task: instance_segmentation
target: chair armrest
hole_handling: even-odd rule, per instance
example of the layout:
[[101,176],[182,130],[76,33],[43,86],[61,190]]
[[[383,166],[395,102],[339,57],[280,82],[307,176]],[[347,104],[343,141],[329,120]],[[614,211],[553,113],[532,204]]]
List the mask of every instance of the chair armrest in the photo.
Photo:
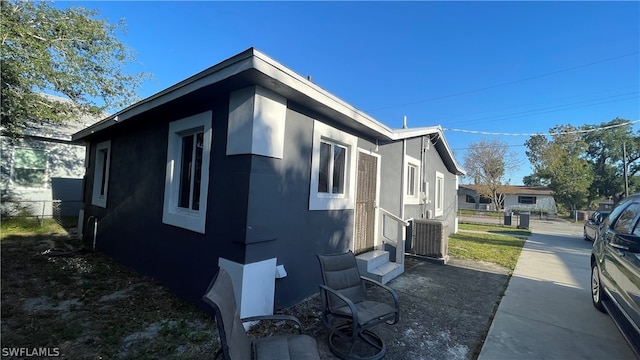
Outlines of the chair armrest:
[[[349,308],[352,314],[356,319],[357,317],[357,309],[354,303],[348,298],[341,294],[335,290],[324,285],[320,284],[320,288],[334,295],[346,304]],[[328,303],[327,306],[328,308]]]
[[265,320],[272,321],[276,321],[281,320],[294,322],[298,327],[300,334],[304,331],[302,325],[300,321],[297,317],[291,315],[281,314],[275,314],[273,315],[266,315],[254,316],[241,319],[242,322],[258,321]]
[[396,318],[394,322],[395,323],[399,320],[399,298],[396,291],[389,287],[375,280],[362,276],[361,277],[362,280],[374,285],[380,287],[390,293],[393,299],[394,305],[395,307],[398,311],[396,314]]

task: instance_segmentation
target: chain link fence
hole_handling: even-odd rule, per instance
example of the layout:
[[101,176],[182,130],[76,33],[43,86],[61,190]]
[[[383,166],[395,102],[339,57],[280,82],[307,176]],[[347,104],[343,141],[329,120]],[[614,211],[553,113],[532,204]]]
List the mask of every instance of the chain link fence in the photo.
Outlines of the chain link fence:
[[25,218],[33,218],[38,219],[42,225],[45,219],[53,219],[59,224],[64,227],[74,226],[77,222],[79,210],[83,208],[83,202],[79,201],[45,200],[18,200],[4,199],[0,207],[2,219]]

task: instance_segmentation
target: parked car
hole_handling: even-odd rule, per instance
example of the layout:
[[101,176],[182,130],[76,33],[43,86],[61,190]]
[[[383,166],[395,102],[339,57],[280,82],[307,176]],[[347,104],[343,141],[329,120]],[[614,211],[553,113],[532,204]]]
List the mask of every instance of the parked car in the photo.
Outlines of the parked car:
[[600,311],[609,313],[612,318],[637,354],[640,354],[640,194],[627,197],[620,201],[606,218],[600,227],[600,231],[593,244],[591,260],[591,284],[593,305]]
[[584,224],[584,240],[589,241],[594,241],[596,240],[602,224],[604,220],[611,212],[607,212],[595,211]]

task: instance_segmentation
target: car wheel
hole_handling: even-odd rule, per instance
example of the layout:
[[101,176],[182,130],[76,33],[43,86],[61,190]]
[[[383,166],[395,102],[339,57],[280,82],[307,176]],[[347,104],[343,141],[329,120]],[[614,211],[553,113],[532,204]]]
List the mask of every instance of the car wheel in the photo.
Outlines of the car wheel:
[[603,291],[600,279],[598,268],[595,262],[593,262],[591,268],[591,281],[592,301],[595,308],[602,312],[605,312],[605,309],[602,303],[603,298],[605,295]]

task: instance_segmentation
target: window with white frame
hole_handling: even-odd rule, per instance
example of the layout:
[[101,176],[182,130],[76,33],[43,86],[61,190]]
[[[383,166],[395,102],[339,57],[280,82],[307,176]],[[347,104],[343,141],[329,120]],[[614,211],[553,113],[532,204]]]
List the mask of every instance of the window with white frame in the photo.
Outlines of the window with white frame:
[[405,183],[404,200],[405,204],[420,204],[420,195],[421,191],[420,186],[420,160],[406,155],[405,158]]
[[442,216],[444,213],[444,174],[437,171],[436,172],[435,198],[435,216]]
[[95,152],[94,176],[92,194],[92,205],[103,207],[106,207],[107,201],[107,196],[109,180],[110,162],[110,157],[111,141],[104,141],[96,145]]
[[355,159],[358,139],[354,136],[333,128],[318,121],[314,121],[311,178],[309,205],[310,210],[354,209],[355,167]]
[[183,119],[171,122],[169,127],[163,215],[163,223],[180,227],[201,233],[205,233],[206,214],[209,178],[209,167],[212,135],[211,120],[213,112],[209,111]]
[[41,187],[45,186],[46,176],[46,170],[47,156],[44,149],[26,148],[16,148],[13,155],[13,175],[12,179],[14,184],[18,186],[29,187]]
[[319,173],[318,176],[318,188],[317,190],[319,194],[340,195],[345,195],[345,190],[346,172],[345,174],[347,148],[339,144],[323,139],[320,145]]
[[537,200],[536,196],[518,196],[518,203],[521,204],[536,204]]

